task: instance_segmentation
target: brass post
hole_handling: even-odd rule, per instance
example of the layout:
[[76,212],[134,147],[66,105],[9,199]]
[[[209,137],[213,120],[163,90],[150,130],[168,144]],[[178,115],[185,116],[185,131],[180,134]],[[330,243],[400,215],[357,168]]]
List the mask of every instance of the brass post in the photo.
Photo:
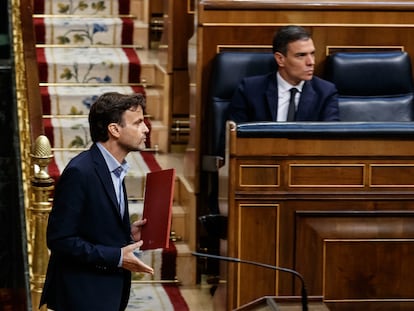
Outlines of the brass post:
[[[32,195],[31,203],[29,208],[31,221],[33,232],[31,233],[32,241],[32,271],[31,284],[32,302],[33,310],[39,310],[38,308],[43,287],[49,258],[49,253],[46,242],[46,233],[48,218],[52,205],[50,197],[54,188],[54,181],[49,175],[47,169],[52,157],[51,149],[49,141],[46,136],[40,135],[35,142],[33,154],[30,154],[32,161],[34,175],[31,179]],[[40,310],[45,311],[48,309],[44,306]]]

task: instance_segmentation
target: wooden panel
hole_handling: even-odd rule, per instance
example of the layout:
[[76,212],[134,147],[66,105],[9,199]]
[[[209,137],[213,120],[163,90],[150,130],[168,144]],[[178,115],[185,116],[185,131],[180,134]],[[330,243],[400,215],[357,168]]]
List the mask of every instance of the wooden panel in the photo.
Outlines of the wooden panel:
[[304,212],[297,211],[296,216],[296,257],[295,268],[304,275],[310,294],[318,293],[322,294],[327,302],[352,302],[357,303],[367,299],[375,301],[394,299],[400,299],[414,302],[411,298],[413,293],[412,280],[414,272],[410,272],[411,261],[407,258],[414,258],[414,215],[413,211],[405,212],[345,212],[314,211]]
[[261,10],[265,9],[269,10],[276,9],[282,10],[295,8],[293,9],[314,10],[314,9],[321,10],[340,10],[351,9],[356,11],[361,10],[373,9],[384,10],[401,10],[413,8],[414,4],[409,1],[393,1],[384,1],[378,2],[374,0],[363,0],[356,2],[352,0],[341,0],[337,1],[327,0],[320,0],[317,2],[311,2],[304,0],[276,0],[272,1],[264,0],[244,0],[244,2],[227,0],[203,0],[199,2],[204,6],[206,10],[227,10],[231,9],[242,10]]
[[[159,48],[157,55],[159,62],[164,68],[167,74],[171,76],[171,92],[168,96],[168,103],[170,110],[169,119],[181,117],[188,118],[189,113],[189,87],[188,64],[188,42],[194,31],[194,13],[189,11],[189,1],[170,1],[164,0],[161,13],[164,19],[164,27]],[[150,6],[155,5],[156,10],[160,9],[159,0]]]
[[171,108],[173,117],[180,116],[188,116],[189,112],[188,108],[189,96],[188,90],[189,80],[188,74],[187,70],[174,69],[172,75],[172,93],[173,103]]
[[412,269],[412,263],[403,258],[413,258],[414,254],[414,238],[405,240],[393,239],[376,239],[368,240],[360,239],[350,240],[346,239],[324,240],[324,246],[323,273],[324,277],[323,290],[325,301],[338,300],[344,301],[349,300],[356,301],[389,299],[412,301],[414,306],[414,299],[411,284],[414,277],[414,269]]
[[275,155],[275,148],[273,144],[278,146],[277,153],[278,157],[284,156],[294,157],[292,158],[307,156],[325,158],[329,155],[329,161],[334,157],[348,156],[348,158],[352,156],[356,158],[363,156],[377,157],[382,156],[380,158],[405,155],[408,156],[414,156],[414,141],[395,137],[394,139],[386,138],[382,139],[374,138],[345,138],[341,139],[333,137],[329,139],[325,140],[318,138],[299,138],[290,139],[282,138],[247,138],[242,140],[229,151],[233,154],[237,154],[244,157],[258,154],[256,148],[260,147],[260,156],[270,156]]
[[[371,188],[388,188],[393,189],[397,188],[404,189],[414,188],[414,164],[390,155],[393,159],[386,159],[382,156],[371,157],[371,153],[375,153],[375,149],[371,149],[368,155],[363,156],[361,151],[360,156],[353,155],[345,159],[332,156],[328,157],[316,156],[303,159],[298,154],[286,156],[281,149],[282,154],[272,161],[268,156],[259,162],[255,161],[252,154],[242,160],[237,160],[238,169],[235,173],[237,180],[237,191],[243,191],[247,190],[274,191],[288,190],[295,191],[306,188],[311,189],[337,188],[337,191],[348,191],[352,189],[358,191],[366,191]],[[355,147],[354,152],[358,147],[359,143],[356,139],[356,146],[350,141],[348,146]]]
[[[240,203],[240,228],[244,228],[239,233],[239,238],[243,243],[239,250],[238,258],[272,265],[276,265],[277,233],[278,227],[277,220],[278,204],[256,204]],[[238,269],[240,284],[245,284],[245,286],[241,286],[237,289],[239,298],[238,303],[240,305],[245,304],[264,295],[275,295],[276,289],[276,275],[275,271],[264,268],[243,264],[239,264]],[[266,241],[266,247],[257,248],[257,241]]]
[[409,15],[414,9],[414,4],[410,1],[384,1],[380,2],[372,0],[360,1],[346,1],[348,0],[336,1],[328,0],[315,2],[303,0],[283,1],[278,0],[270,1],[266,1],[246,0],[242,2],[229,0],[201,0],[199,8],[200,22],[204,24],[209,23],[220,23],[224,24],[245,23],[274,23],[281,22],[287,24],[308,22],[323,23],[337,23],[350,22],[362,24],[374,24],[376,20],[380,20],[384,23],[393,24],[406,23],[410,23]]
[[263,164],[259,165],[255,164],[251,165],[245,164],[239,165],[239,187],[247,187],[270,188],[274,189],[278,187],[280,183],[279,165]]
[[370,183],[371,187],[388,187],[392,186],[407,187],[414,187],[414,165],[406,164],[372,164],[370,167]]
[[149,0],[150,7],[149,12],[150,10],[150,14],[157,14],[162,15],[163,13],[163,0],[151,0],[150,2]]
[[343,164],[291,164],[289,167],[289,178],[290,176],[289,185],[291,187],[364,187],[364,165],[352,164],[347,165]]

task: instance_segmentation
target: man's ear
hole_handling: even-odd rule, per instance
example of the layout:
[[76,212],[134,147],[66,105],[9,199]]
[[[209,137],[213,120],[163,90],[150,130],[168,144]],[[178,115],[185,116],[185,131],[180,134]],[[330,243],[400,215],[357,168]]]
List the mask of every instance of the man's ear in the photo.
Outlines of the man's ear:
[[279,68],[280,67],[284,67],[284,61],[285,57],[282,53],[278,52],[275,52],[274,55],[275,60]]
[[108,131],[110,135],[115,137],[119,137],[120,133],[119,132],[119,125],[116,123],[110,123],[108,126]]

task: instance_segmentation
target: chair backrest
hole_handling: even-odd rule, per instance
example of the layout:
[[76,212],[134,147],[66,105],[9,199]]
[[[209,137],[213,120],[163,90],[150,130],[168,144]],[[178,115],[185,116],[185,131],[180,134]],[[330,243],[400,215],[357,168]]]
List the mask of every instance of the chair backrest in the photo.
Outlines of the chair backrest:
[[339,99],[339,108],[341,121],[413,121],[413,83],[410,58],[406,52],[398,51],[380,51],[378,52],[340,52],[330,55],[327,60],[326,67],[326,78],[334,83],[338,89]]
[[207,148],[206,153],[207,155],[224,157],[225,147],[225,125],[228,118],[228,110],[233,94],[241,80],[245,77],[264,74],[276,70],[276,64],[273,54],[268,52],[224,52],[217,54],[213,62],[211,79],[210,80],[206,123],[207,129]]
[[203,123],[204,129],[202,159],[200,177],[200,186],[203,190],[200,194],[200,202],[205,202],[209,214],[219,214],[219,183],[218,169],[224,165],[225,151],[225,131],[229,108],[233,94],[240,82],[245,77],[264,74],[276,70],[276,63],[272,52],[250,52],[223,52],[216,55],[213,61],[211,76],[209,83],[208,98],[207,106],[205,108],[205,119]]

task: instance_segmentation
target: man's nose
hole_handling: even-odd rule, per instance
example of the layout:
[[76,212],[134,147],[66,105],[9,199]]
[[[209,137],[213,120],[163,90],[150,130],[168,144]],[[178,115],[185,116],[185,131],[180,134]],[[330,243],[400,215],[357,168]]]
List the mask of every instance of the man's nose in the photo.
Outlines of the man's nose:
[[315,63],[315,59],[314,55],[309,55],[307,58],[307,64],[310,65],[314,65]]

